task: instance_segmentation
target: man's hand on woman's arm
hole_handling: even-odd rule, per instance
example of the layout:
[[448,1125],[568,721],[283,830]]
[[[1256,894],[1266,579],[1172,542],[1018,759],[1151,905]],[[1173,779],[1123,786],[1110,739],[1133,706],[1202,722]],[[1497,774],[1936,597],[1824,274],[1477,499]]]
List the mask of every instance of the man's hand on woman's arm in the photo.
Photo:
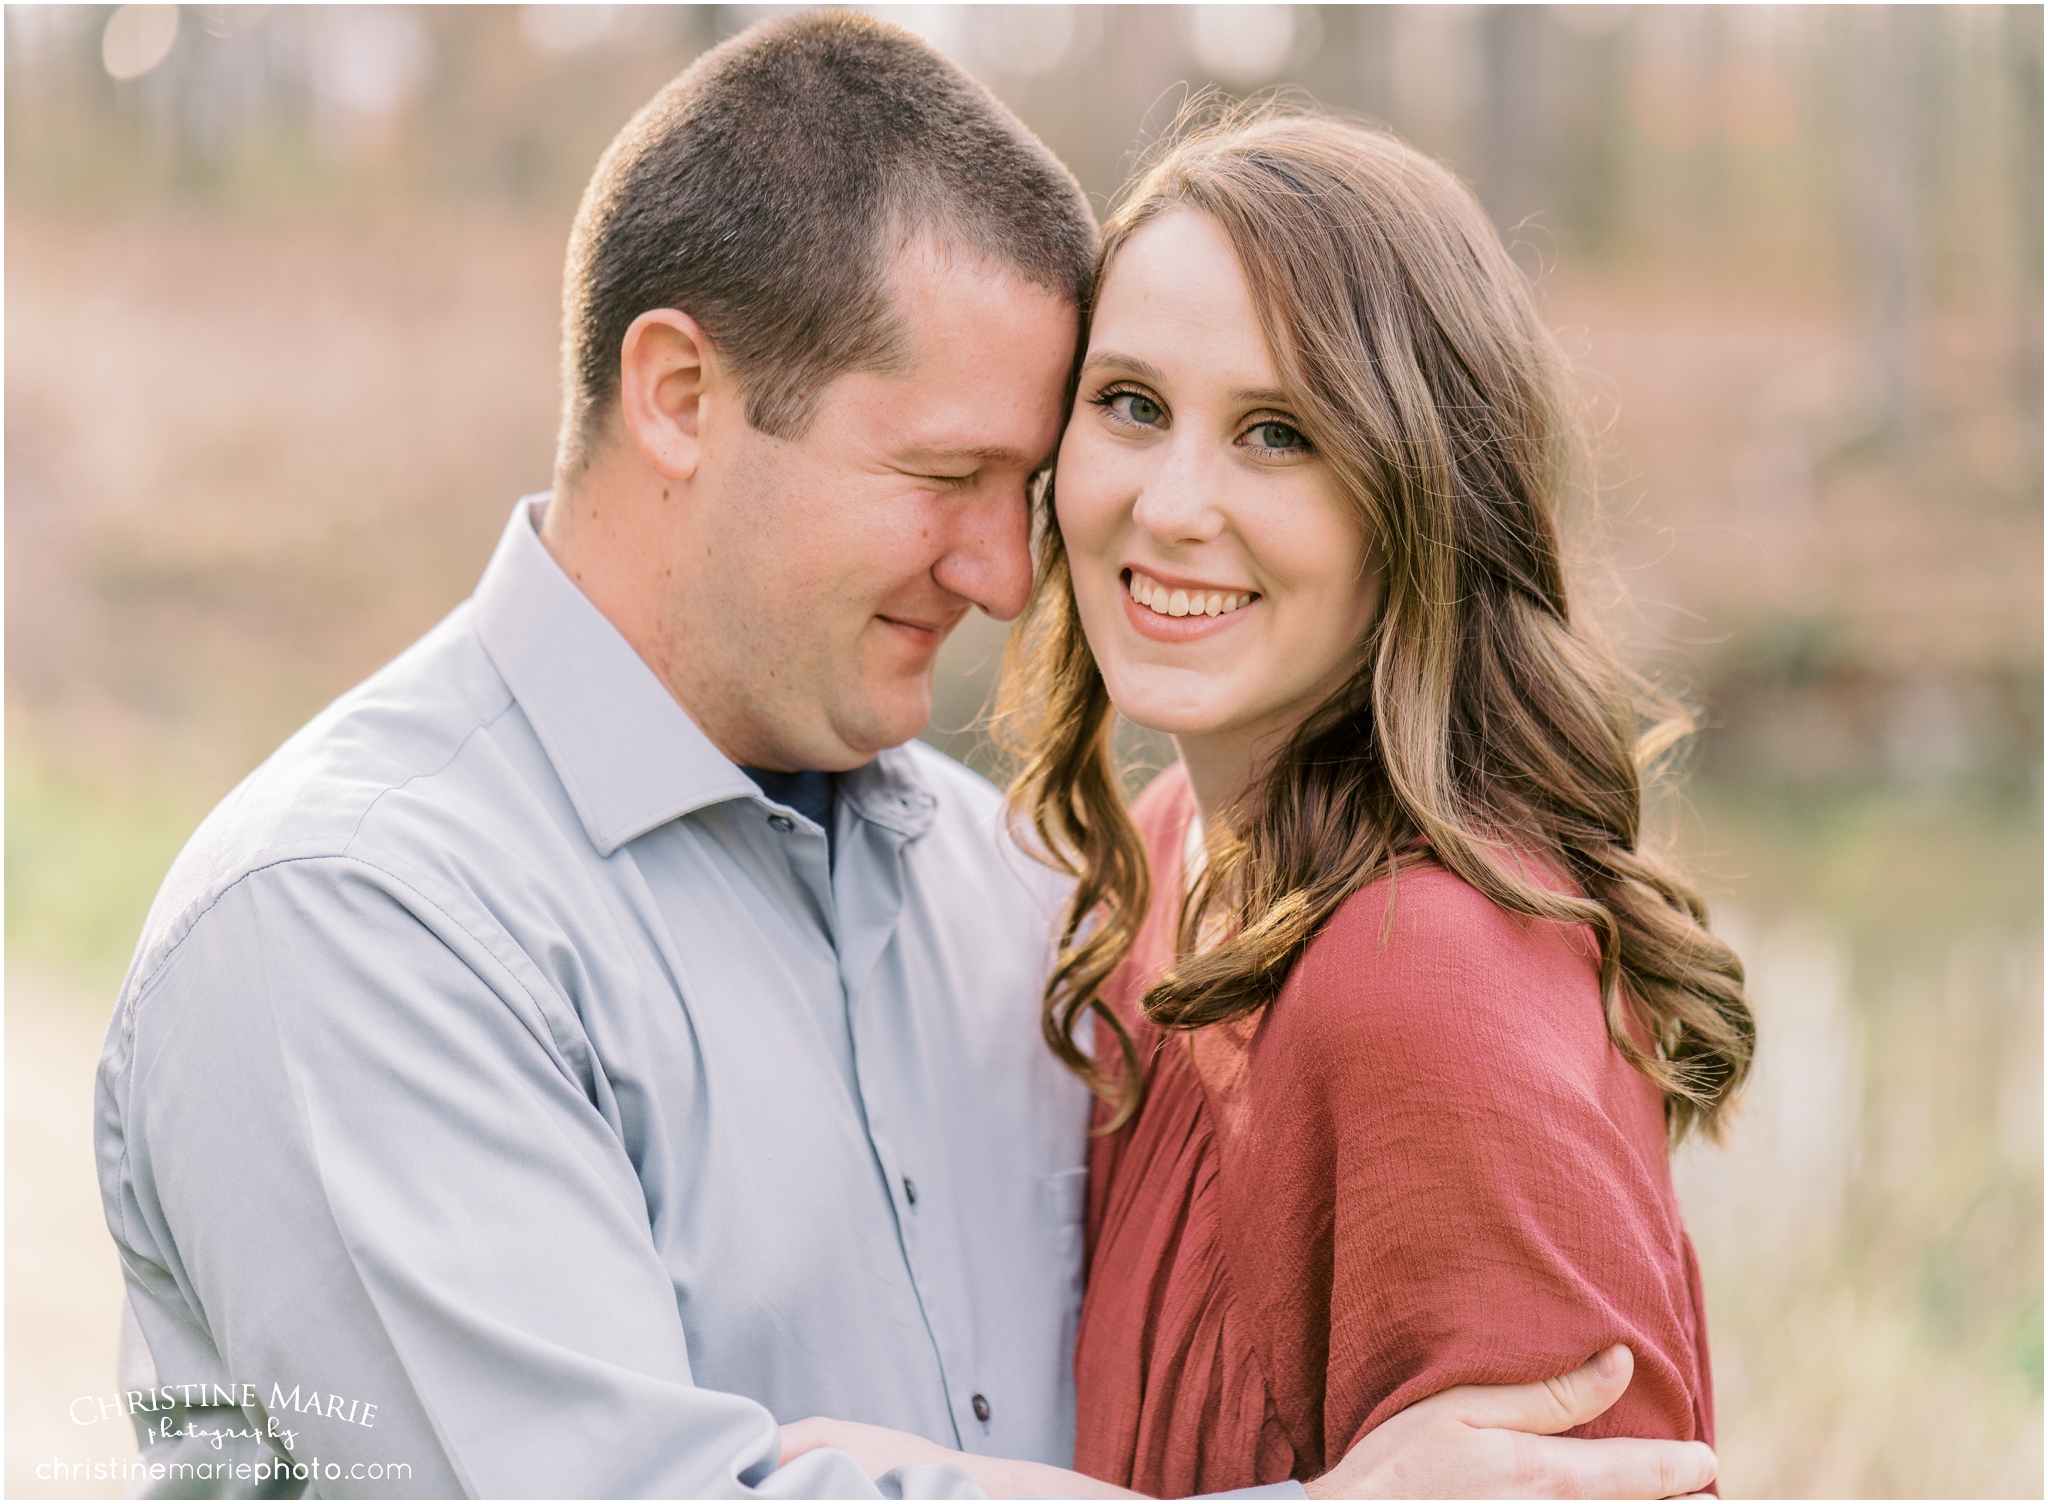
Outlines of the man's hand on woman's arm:
[[[1334,1470],[1305,1487],[1310,1498],[1659,1498],[1694,1494],[1712,1482],[1717,1472],[1713,1451],[1702,1443],[1627,1439],[1571,1440],[1554,1434],[1585,1423],[1611,1407],[1628,1386],[1634,1363],[1628,1348],[1616,1346],[1562,1377],[1519,1386],[1459,1386],[1430,1397],[1397,1414],[1358,1442]],[[780,1463],[827,1446],[850,1453],[873,1478],[902,1467],[950,1463],[970,1473],[992,1497],[1128,1498],[1141,1496],[1054,1466],[963,1454],[900,1432],[822,1417],[783,1426]]]
[[1306,1485],[1310,1498],[1661,1498],[1699,1493],[1715,1479],[1717,1466],[1713,1451],[1703,1443],[1621,1438],[1589,1440],[1559,1437],[1557,1433],[1588,1422],[1612,1406],[1628,1387],[1634,1360],[1627,1347],[1616,1346],[1563,1377],[1519,1386],[1464,1385],[1440,1392],[1396,1414],[1359,1441],[1333,1471]]

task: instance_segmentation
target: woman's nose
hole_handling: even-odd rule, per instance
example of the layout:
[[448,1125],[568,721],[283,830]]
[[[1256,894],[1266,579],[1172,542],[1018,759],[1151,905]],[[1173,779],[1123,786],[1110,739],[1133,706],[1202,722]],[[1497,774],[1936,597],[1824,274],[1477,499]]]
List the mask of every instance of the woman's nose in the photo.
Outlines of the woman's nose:
[[1224,477],[1219,466],[1195,446],[1176,446],[1146,479],[1133,504],[1133,520],[1157,541],[1165,545],[1210,541],[1221,531],[1224,524]]

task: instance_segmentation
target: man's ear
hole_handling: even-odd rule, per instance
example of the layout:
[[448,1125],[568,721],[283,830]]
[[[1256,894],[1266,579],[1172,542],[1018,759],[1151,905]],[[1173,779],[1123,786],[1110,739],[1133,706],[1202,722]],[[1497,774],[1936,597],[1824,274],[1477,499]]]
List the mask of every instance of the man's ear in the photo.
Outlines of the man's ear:
[[628,328],[621,347],[620,409],[624,427],[644,460],[665,479],[682,481],[695,473],[701,454],[700,428],[707,391],[718,378],[717,354],[701,328],[687,315],[671,308],[642,313]]

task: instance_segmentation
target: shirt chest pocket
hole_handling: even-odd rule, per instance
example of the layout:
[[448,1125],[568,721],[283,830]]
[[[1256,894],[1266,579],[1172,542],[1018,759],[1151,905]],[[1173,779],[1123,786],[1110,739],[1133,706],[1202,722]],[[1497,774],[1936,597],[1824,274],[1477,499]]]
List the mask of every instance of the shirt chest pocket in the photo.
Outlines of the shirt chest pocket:
[[1053,1173],[1040,1178],[1039,1188],[1042,1213],[1047,1221],[1056,1227],[1077,1226],[1085,1220],[1087,1200],[1087,1171],[1085,1166]]
[[1062,1267],[1066,1309],[1062,1341],[1066,1352],[1071,1353],[1085,1281],[1085,1221],[1087,1202],[1087,1169],[1081,1167],[1042,1176],[1039,1183],[1040,1204],[1056,1269]]

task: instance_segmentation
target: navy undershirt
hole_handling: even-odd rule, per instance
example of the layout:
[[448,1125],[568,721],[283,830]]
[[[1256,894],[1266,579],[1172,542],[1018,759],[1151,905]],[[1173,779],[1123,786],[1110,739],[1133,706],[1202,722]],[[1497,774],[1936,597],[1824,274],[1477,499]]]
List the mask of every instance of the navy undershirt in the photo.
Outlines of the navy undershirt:
[[743,766],[741,771],[754,781],[768,799],[793,809],[823,828],[828,840],[828,868],[836,854],[836,833],[834,816],[836,800],[836,775],[818,771],[778,772]]

